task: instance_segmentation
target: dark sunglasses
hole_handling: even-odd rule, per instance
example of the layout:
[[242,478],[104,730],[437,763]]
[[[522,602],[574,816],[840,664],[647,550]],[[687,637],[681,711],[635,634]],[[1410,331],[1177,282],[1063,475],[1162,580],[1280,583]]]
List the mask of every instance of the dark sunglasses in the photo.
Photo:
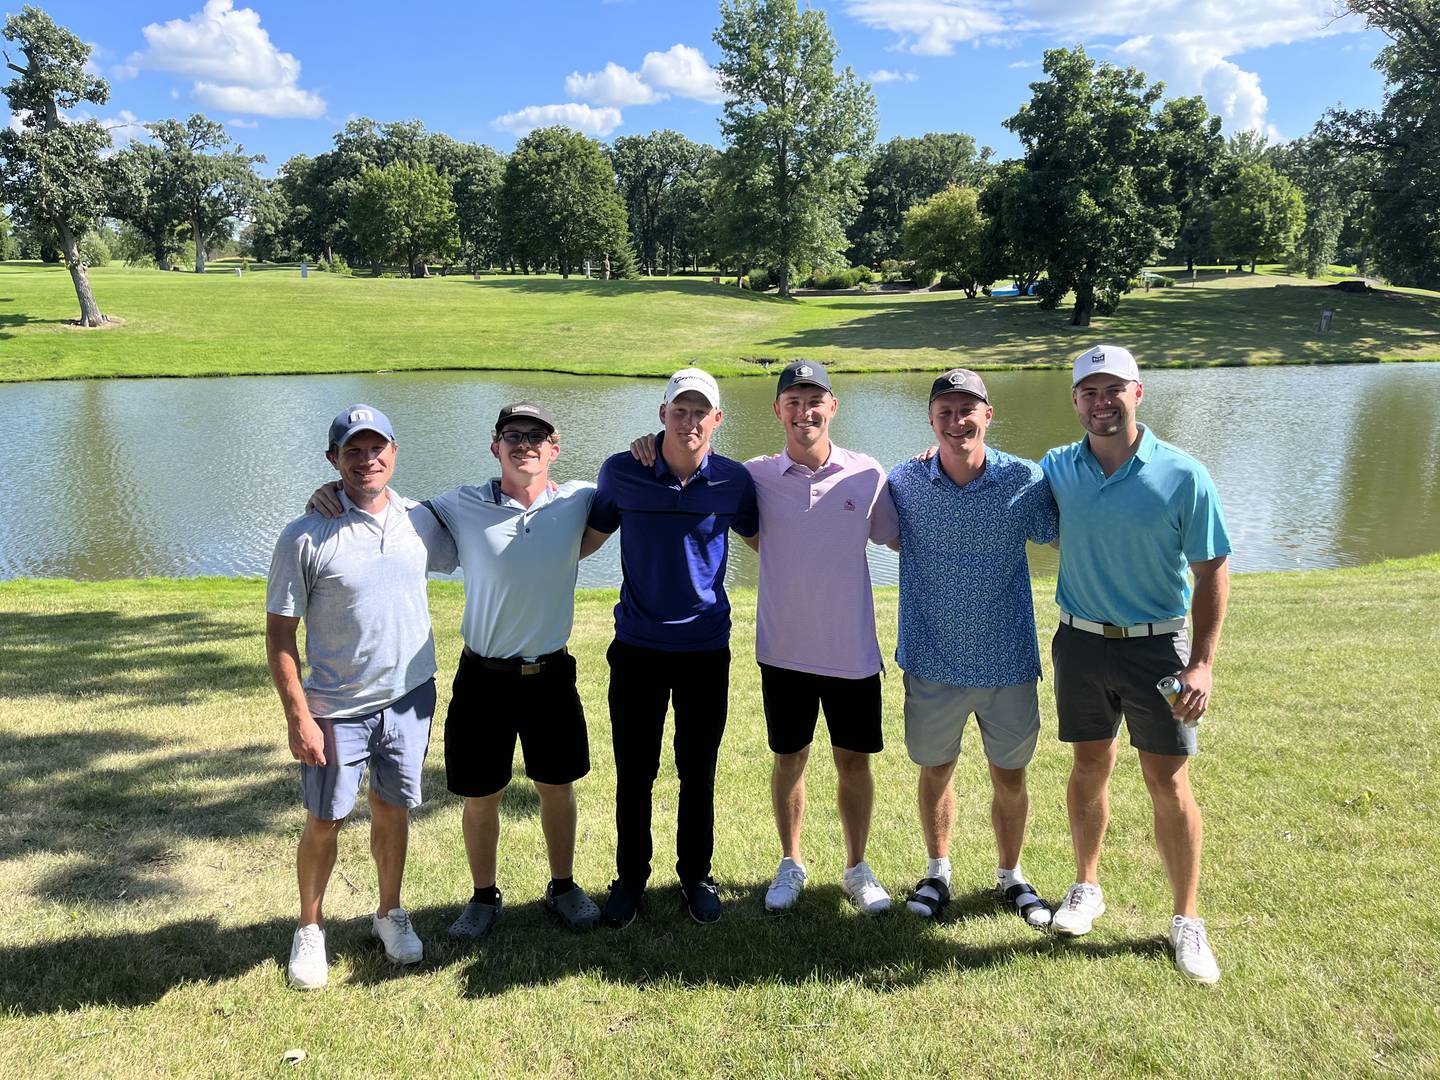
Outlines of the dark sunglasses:
[[522,442],[534,447],[540,447],[551,439],[551,433],[541,430],[506,430],[500,434],[500,440],[511,446],[519,446]]

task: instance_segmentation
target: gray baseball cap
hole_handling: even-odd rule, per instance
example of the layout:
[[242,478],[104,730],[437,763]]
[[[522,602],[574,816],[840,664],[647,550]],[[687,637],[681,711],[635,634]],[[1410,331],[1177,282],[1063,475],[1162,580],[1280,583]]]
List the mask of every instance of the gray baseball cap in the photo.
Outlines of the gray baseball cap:
[[330,425],[328,435],[328,446],[341,449],[357,432],[369,430],[380,434],[393,443],[395,438],[391,422],[382,412],[371,406],[361,403],[350,406],[337,415]]
[[969,369],[957,368],[943,373],[933,382],[930,394],[930,401],[946,393],[959,392],[971,395],[988,404],[988,394],[984,383],[979,375]]
[[807,361],[797,361],[787,364],[779,375],[776,394],[776,398],[795,385],[812,385],[827,391],[832,391],[827,372],[823,365]]
[[501,431],[511,421],[523,419],[531,419],[546,427],[552,434],[555,430],[555,421],[552,413],[545,407],[532,402],[523,401],[507,405],[500,410],[494,426],[495,431]]

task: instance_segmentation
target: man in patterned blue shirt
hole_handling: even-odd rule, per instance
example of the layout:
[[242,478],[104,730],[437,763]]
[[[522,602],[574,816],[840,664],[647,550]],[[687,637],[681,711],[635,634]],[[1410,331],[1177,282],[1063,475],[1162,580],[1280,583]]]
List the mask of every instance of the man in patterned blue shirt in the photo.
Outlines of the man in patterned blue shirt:
[[1030,805],[1024,772],[1036,748],[1040,724],[1037,689],[1040,670],[1026,543],[1052,543],[1058,536],[1057,510],[1038,464],[985,446],[985,433],[994,414],[982,379],[972,371],[954,368],[933,382],[928,417],[938,443],[938,453],[926,460],[908,460],[890,472],[889,485],[900,523],[900,606],[897,663],[904,669],[906,746],[920,770],[919,797],[921,822],[929,857],[926,873],[906,904],[916,914],[933,917],[949,902],[950,888],[949,842],[954,816],[953,773],[968,715],[975,713],[992,779],[992,819],[998,852],[996,891],[1034,928],[1049,925],[1051,910],[1024,878],[1019,862]]

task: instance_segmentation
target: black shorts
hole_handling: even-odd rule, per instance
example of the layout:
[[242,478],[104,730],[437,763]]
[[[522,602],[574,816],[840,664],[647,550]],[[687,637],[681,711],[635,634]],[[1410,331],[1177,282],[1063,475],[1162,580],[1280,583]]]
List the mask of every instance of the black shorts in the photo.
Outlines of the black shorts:
[[878,753],[883,749],[881,683],[880,674],[858,679],[835,677],[760,664],[762,691],[770,748],[776,754],[795,754],[811,745],[820,711],[823,707],[832,747],[859,753]]
[[1165,756],[1193,756],[1197,751],[1196,728],[1175,719],[1170,705],[1155,686],[1162,677],[1176,674],[1188,664],[1191,649],[1185,631],[1146,637],[1109,639],[1062,623],[1051,642],[1059,737],[1064,743],[1116,739],[1123,715],[1132,745],[1139,750]]
[[458,666],[445,723],[444,751],[447,787],[453,794],[474,798],[490,796],[503,789],[510,781],[516,738],[521,742],[526,774],[532,781],[554,785],[571,783],[589,772],[588,739],[583,709],[576,687],[575,658],[563,650],[543,658],[543,670],[525,675],[517,662],[484,660],[466,648]]

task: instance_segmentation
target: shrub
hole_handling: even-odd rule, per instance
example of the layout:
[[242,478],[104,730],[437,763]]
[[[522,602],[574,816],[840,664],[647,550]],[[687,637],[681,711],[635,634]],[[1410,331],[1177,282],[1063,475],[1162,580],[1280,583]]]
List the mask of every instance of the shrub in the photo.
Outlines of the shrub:
[[842,269],[826,270],[818,268],[813,271],[810,282],[813,288],[825,290],[837,290],[850,289],[861,283],[873,282],[873,273],[866,267],[851,267]]
[[352,276],[352,270],[343,256],[336,252],[329,261],[323,258],[317,259],[315,265],[316,272],[323,272],[332,273],[338,276]]
[[751,270],[748,276],[748,287],[753,291],[765,291],[774,285],[775,281],[770,271],[763,268]]
[[94,232],[88,232],[82,238],[79,245],[79,254],[82,261],[86,266],[92,267],[105,266],[110,260],[111,252],[109,247],[101,236]]

